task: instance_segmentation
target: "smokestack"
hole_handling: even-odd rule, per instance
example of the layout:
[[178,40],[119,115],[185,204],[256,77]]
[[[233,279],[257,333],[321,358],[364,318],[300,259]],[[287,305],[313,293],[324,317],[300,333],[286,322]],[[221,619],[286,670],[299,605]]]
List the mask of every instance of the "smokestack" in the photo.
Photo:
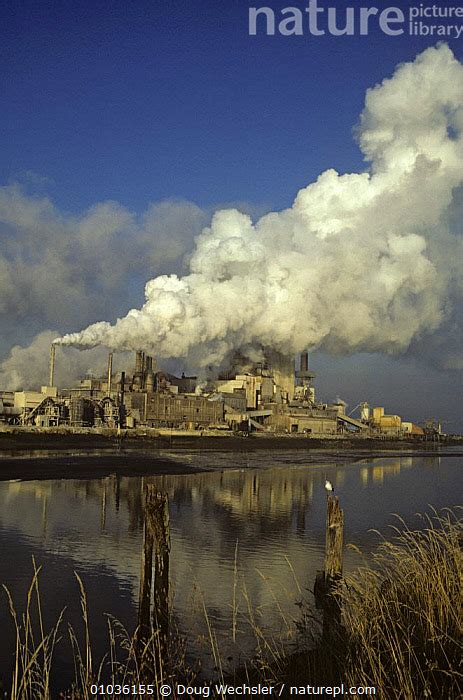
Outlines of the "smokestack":
[[54,377],[55,361],[55,357],[56,347],[53,343],[50,348],[49,369],[49,379],[48,386],[52,387],[53,385],[54,387]]
[[145,386],[146,391],[149,392],[153,392],[154,390],[154,375],[152,371],[151,371],[147,373],[147,374]]
[[300,361],[300,371],[303,372],[308,372],[308,352],[306,351],[301,354]]
[[107,392],[108,396],[110,395],[112,387],[112,374],[113,358],[113,354],[111,351],[108,356],[108,365],[107,386]]
[[125,396],[124,398],[125,390],[125,371],[121,371],[120,389],[120,393],[119,416],[119,427],[123,427],[125,424],[125,409],[124,402]]
[[135,373],[141,374],[143,370],[143,352],[140,350],[136,352],[135,371]]

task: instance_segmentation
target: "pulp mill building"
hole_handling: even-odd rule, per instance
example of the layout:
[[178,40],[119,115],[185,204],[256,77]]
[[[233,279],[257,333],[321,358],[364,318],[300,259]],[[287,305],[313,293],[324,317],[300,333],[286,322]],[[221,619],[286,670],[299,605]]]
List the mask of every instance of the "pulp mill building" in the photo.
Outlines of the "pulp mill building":
[[156,359],[140,350],[136,354],[132,372],[113,373],[113,354],[109,353],[107,371],[99,378],[87,377],[68,390],[55,387],[55,345],[50,352],[49,382],[38,391],[0,391],[0,422],[41,427],[68,426],[72,428],[131,428],[142,427],[180,429],[192,431],[213,429],[229,431],[293,434],[334,438],[347,432],[367,436],[383,436],[400,437],[406,434],[424,435],[423,429],[394,415],[386,415],[381,407],[370,409],[367,403],[359,404],[359,417],[346,414],[346,404],[340,400],[332,404],[316,402],[313,384],[314,374],[310,370],[306,351],[300,355],[296,371],[294,359],[273,351],[265,352],[265,361],[254,363],[236,352],[230,370],[200,385],[195,376],[178,377],[158,369]]

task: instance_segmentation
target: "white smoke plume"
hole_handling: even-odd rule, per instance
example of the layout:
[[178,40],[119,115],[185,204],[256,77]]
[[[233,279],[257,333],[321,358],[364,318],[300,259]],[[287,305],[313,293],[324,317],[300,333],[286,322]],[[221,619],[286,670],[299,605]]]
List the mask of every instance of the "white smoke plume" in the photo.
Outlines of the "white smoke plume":
[[209,228],[202,230],[191,258],[188,276],[163,275],[150,280],[145,286],[146,301],[141,309],[133,309],[113,325],[103,321],[61,338],[59,343],[85,348],[101,345],[120,350],[144,349],[161,357],[184,357],[197,366],[220,363],[233,348],[253,351],[264,345],[288,354],[318,347],[337,354],[359,351],[399,353],[448,322],[462,292],[461,277],[463,258],[461,236],[450,227],[454,193],[463,182],[463,67],[445,44],[424,51],[414,62],[398,66],[392,78],[367,91],[365,106],[358,129],[358,142],[370,167],[363,173],[342,175],[330,169],[298,193],[291,209],[265,215],[254,224],[250,217],[233,209],[217,211]]
[[[47,330],[37,335],[28,347],[14,346],[11,350],[9,356],[0,363],[0,387],[4,390],[15,391],[25,389],[37,389],[48,383],[50,346],[56,335],[56,331]],[[73,387],[76,381],[86,375],[98,377],[106,376],[108,357],[107,351],[101,347],[81,351],[74,348],[57,349],[55,368],[55,383],[61,387]],[[114,357],[113,372],[125,367],[129,361],[127,354],[119,354]]]

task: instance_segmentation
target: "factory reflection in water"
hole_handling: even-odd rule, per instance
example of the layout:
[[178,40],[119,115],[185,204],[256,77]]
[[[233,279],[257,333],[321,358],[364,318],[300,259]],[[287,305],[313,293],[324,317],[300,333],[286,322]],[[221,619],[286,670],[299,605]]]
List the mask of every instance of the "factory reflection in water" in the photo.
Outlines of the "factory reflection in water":
[[[0,538],[3,555],[0,565],[0,579],[19,597],[24,596],[32,574],[31,554],[43,567],[43,597],[53,619],[64,606],[79,608],[73,570],[78,570],[87,588],[94,624],[104,628],[104,613],[112,613],[130,628],[136,625],[143,523],[143,496],[145,484],[152,483],[168,494],[171,526],[171,577],[174,615],[197,655],[198,638],[204,633],[203,601],[225,650],[234,654],[229,633],[234,595],[238,622],[237,648],[244,649],[252,647],[247,618],[249,601],[264,627],[276,632],[297,616],[296,602],[310,595],[317,569],[323,568],[326,500],[323,483],[329,477],[341,499],[346,519],[346,542],[356,543],[366,555],[377,540],[368,528],[383,530],[394,521],[390,514],[396,512],[407,518],[433,504],[437,507],[453,505],[452,472],[461,460],[438,456],[371,459],[341,466],[332,462],[315,466],[303,465],[301,455],[258,455],[259,469],[248,466],[246,454],[232,456],[238,468],[192,474],[144,478],[111,476],[103,479],[12,482],[0,483]],[[358,553],[346,547],[344,564],[347,571],[361,563]],[[210,461],[230,460],[231,456],[216,454],[207,456]],[[103,633],[94,632],[94,640],[104,648]]]

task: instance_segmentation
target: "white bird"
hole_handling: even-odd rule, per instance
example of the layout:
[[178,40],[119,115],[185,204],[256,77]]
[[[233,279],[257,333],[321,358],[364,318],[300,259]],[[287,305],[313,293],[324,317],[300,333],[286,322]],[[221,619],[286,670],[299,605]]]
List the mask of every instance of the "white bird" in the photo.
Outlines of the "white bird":
[[334,488],[332,484],[329,480],[325,480],[325,490],[330,493],[333,492],[334,492]]

